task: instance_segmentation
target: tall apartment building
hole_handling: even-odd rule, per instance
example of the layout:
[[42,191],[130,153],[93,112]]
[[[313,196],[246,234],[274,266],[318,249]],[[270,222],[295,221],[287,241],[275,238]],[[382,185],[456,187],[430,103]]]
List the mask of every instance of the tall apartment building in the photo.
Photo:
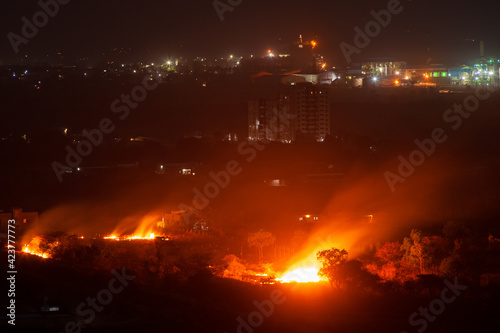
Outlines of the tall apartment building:
[[328,88],[320,85],[314,85],[310,83],[301,83],[288,87],[288,94],[289,98],[290,112],[295,117],[295,140],[302,140],[322,142],[330,133],[330,109]]
[[257,100],[249,101],[248,105],[249,111],[249,140],[266,140],[285,143],[289,143],[295,141],[315,141],[322,142],[330,132],[330,118],[329,95],[327,87],[310,83],[296,83],[285,87],[279,97],[273,98],[266,98]]
[[284,143],[291,143],[294,139],[294,120],[290,113],[289,96],[282,94],[274,98],[265,98],[257,100],[248,101],[249,131],[249,140],[256,140],[261,141],[265,140]]

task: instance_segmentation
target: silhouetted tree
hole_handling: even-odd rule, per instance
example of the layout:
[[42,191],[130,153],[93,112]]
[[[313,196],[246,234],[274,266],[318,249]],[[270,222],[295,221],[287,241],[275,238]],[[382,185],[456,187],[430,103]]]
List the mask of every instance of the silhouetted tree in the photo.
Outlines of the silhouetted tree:
[[405,237],[402,245],[400,249],[404,252],[403,259],[415,266],[419,268],[419,273],[422,274],[423,272],[423,259],[424,257],[422,239],[422,231],[418,229],[412,229],[409,237]]
[[385,242],[381,247],[376,250],[375,256],[383,263],[396,263],[400,261],[403,257],[403,253],[401,250],[401,243],[399,242]]
[[341,250],[334,248],[328,250],[318,251],[316,255],[322,266],[318,273],[319,276],[326,277],[332,285],[335,284],[339,288],[342,282],[340,276],[337,274],[339,266],[343,263],[348,259],[348,252],[344,249]]
[[338,285],[344,285],[348,287],[355,288],[360,288],[364,287],[369,288],[374,288],[379,280],[379,277],[376,275],[371,273],[365,269],[361,261],[357,260],[345,260],[338,265],[336,269],[335,275],[336,275],[335,279],[338,280]]
[[249,246],[258,248],[258,258],[259,262],[262,262],[263,256],[263,249],[265,246],[269,246],[274,244],[276,239],[274,234],[273,234],[262,229],[254,233],[252,233],[247,237],[247,241],[249,245]]
[[375,257],[378,259],[379,265],[376,269],[377,274],[382,278],[386,280],[400,280],[401,270],[402,266],[401,263],[403,256],[403,252],[401,249],[401,242],[386,242],[380,247],[376,250]]
[[419,274],[426,274],[430,271],[434,271],[437,273],[441,259],[445,257],[445,242],[442,237],[433,235],[429,236],[423,236],[421,230],[413,229],[411,232],[410,237],[405,237],[401,249],[404,252],[403,259],[415,267],[418,268]]

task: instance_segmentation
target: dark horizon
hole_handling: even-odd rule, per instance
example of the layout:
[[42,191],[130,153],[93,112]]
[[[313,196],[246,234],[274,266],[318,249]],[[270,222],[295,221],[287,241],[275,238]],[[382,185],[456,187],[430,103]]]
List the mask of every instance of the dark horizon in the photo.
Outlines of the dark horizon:
[[[19,45],[19,53],[15,54],[7,35],[10,31],[21,36],[22,16],[30,19],[40,8],[36,1],[17,3],[4,3],[0,5],[0,12],[10,14],[0,22],[0,30],[3,34],[0,56],[0,65],[18,63],[26,53],[32,61],[46,61],[46,55],[61,52],[67,62],[74,63],[78,58],[109,52],[114,48],[132,49],[125,59],[130,62],[139,61],[160,61],[169,57],[218,57],[230,54],[244,55],[265,53],[267,49],[296,42],[301,33],[306,40],[318,39],[318,51],[330,63],[337,66],[347,66],[339,46],[342,42],[353,44],[355,26],[364,30],[365,24],[374,20],[370,12],[378,12],[387,8],[388,1],[361,1],[339,5],[316,0],[306,3],[296,0],[267,3],[243,2],[229,11],[222,13],[225,20],[221,21],[211,1],[159,2],[153,0],[125,4],[115,0],[105,2],[89,1],[83,3],[71,1],[64,5],[59,5],[59,10],[26,45]],[[401,1],[402,11],[392,17],[390,22],[354,59],[359,60],[368,58],[389,57],[405,60],[411,63],[459,63],[479,57],[479,41],[484,40],[486,55],[498,55],[500,47],[494,28],[495,10],[488,10],[488,1],[453,1],[446,0],[430,5],[424,2]],[[470,5],[484,9],[478,14],[471,14]]]

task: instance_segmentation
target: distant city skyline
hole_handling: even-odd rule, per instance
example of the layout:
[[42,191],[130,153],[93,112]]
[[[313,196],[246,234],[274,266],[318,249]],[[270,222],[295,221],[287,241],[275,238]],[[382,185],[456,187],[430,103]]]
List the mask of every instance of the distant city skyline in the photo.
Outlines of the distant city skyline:
[[[308,1],[306,5],[301,1],[244,2],[224,14],[224,21],[220,21],[212,1],[168,2],[150,0],[134,3],[125,3],[114,0],[103,2],[90,0],[84,3],[72,1],[60,6],[58,10],[28,43],[19,45],[19,53],[15,53],[7,36],[10,32],[22,36],[23,16],[30,20],[41,7],[36,1],[17,3],[1,3],[0,11],[4,16],[0,23],[1,42],[0,53],[0,65],[16,63],[27,54],[34,61],[43,61],[47,59],[46,55],[60,52],[70,62],[114,49],[130,49],[126,61],[156,61],[170,57],[217,57],[232,53],[244,55],[261,52],[295,42],[301,33],[306,39],[318,39],[318,53],[323,55],[328,63],[343,66],[348,65],[339,46],[342,42],[352,44],[355,36],[354,28],[359,27],[362,31],[367,23],[374,20],[370,12],[379,12],[387,7],[388,1],[361,1],[339,5],[319,0]],[[436,3],[402,1],[400,5],[403,9],[360,53],[353,56],[353,61],[376,57],[392,57],[415,63],[461,62],[479,57],[479,41],[484,39],[486,55],[494,56],[500,54],[500,47],[494,25],[496,14],[487,1],[452,1],[447,0]]]

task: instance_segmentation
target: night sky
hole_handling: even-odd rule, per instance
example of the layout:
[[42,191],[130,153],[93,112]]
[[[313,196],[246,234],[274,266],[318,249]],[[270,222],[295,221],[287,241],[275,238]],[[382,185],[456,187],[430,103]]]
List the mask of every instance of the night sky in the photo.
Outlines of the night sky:
[[[371,19],[370,12],[387,8],[387,0],[324,1],[314,0],[305,1],[297,0],[242,1],[232,12],[226,12],[224,22],[220,21],[211,0],[162,1],[158,0],[126,1],[71,0],[67,5],[61,5],[59,12],[27,45],[21,45],[19,55],[15,54],[6,36],[9,32],[20,33],[22,25],[21,19],[24,15],[29,18],[40,9],[36,1],[3,1],[0,5],[0,31],[2,35],[0,50],[0,64],[17,63],[21,55],[28,53],[32,60],[44,59],[44,55],[61,51],[69,63],[82,56],[106,52],[114,47],[132,49],[127,61],[158,61],[171,57],[207,57],[224,56],[231,53],[244,55],[264,53],[268,48],[277,48],[297,40],[300,33],[307,40],[315,38],[319,43],[318,52],[325,56],[330,65],[347,66],[338,45],[343,41],[352,44],[355,26],[363,27]],[[358,58],[385,57],[399,58],[414,63],[460,63],[479,56],[479,40],[485,40],[487,55],[498,55],[500,48],[498,38],[496,2],[484,0],[469,1],[445,0],[436,1],[414,0],[401,1],[404,8],[401,14],[393,16],[391,23],[361,53]]]

